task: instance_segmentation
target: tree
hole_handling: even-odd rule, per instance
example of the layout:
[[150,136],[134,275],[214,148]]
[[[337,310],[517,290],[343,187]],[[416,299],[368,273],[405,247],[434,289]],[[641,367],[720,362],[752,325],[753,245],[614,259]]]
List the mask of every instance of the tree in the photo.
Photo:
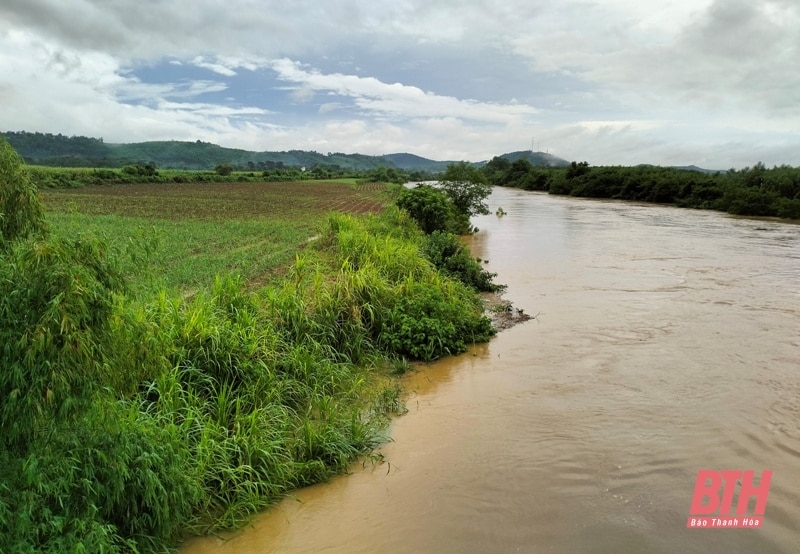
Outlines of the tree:
[[445,172],[439,180],[439,185],[452,201],[457,211],[463,216],[468,218],[474,215],[485,215],[489,213],[488,207],[484,201],[491,193],[491,187],[482,171],[467,162],[462,161],[454,164],[449,164]]
[[480,169],[486,176],[488,181],[493,185],[497,185],[499,181],[508,170],[512,163],[506,158],[496,156]]
[[446,170],[438,182],[440,188],[452,202],[455,212],[456,223],[453,231],[459,234],[466,234],[472,232],[470,217],[474,215],[484,215],[489,213],[488,207],[484,201],[490,195],[492,187],[488,182],[484,173],[473,165],[463,161],[455,164],[449,164]]
[[32,183],[20,156],[4,138],[0,138],[0,250],[7,248],[12,241],[26,238],[45,229],[44,214],[36,186]]
[[524,158],[519,158],[511,164],[508,167],[497,184],[519,188],[527,189],[526,183],[528,182],[534,170],[533,166]]
[[227,176],[231,174],[233,170],[231,164],[227,163],[222,163],[215,166],[215,171],[218,175],[223,176]]
[[569,180],[580,177],[585,174],[589,172],[589,165],[587,161],[577,162],[573,161],[567,169],[566,178]]

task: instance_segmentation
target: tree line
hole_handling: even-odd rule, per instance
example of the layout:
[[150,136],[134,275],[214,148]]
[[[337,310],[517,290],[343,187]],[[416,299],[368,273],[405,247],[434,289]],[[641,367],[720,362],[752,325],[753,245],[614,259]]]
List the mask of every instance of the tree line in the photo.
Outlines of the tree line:
[[711,172],[648,165],[632,166],[591,166],[586,162],[573,162],[566,168],[535,167],[523,159],[512,162],[496,156],[481,169],[491,185],[582,197],[615,199],[670,204],[682,207],[717,210],[739,215],[766,216],[800,219],[800,169],[785,165],[768,168],[762,163],[739,170]]

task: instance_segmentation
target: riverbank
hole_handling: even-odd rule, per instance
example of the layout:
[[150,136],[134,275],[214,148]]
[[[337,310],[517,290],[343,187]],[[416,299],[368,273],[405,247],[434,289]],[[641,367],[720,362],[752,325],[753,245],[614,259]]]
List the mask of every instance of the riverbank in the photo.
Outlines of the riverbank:
[[[402,409],[397,378],[414,358],[430,360],[464,351],[469,344],[488,340],[494,332],[477,292],[455,278],[442,275],[422,253],[423,235],[403,212],[389,205],[380,215],[330,214],[313,233],[320,238],[306,245],[262,287],[228,272],[219,272],[211,284],[192,283],[189,294],[179,286],[163,287],[162,271],[149,267],[153,254],[171,246],[146,236],[137,243],[135,229],[114,224],[132,218],[114,212],[129,204],[158,211],[158,204],[118,198],[108,189],[95,196],[75,196],[70,211],[51,219],[80,227],[76,233],[57,228],[9,245],[0,264],[0,337],[5,345],[0,362],[7,370],[0,379],[3,394],[0,475],[0,551],[165,551],[187,536],[234,528],[293,489],[328,479],[383,441],[388,418]],[[238,223],[223,213],[191,225],[178,224],[168,237],[179,253],[184,249],[180,232],[199,228],[212,241],[214,228],[237,235]],[[210,248],[269,256],[273,238],[248,236],[259,228],[246,224],[247,240],[233,249],[226,240]],[[101,206],[100,219],[118,234],[104,238],[90,231],[92,212],[80,211],[83,206]],[[248,187],[249,194],[270,194],[269,184]],[[198,245],[185,255],[191,259],[210,249]],[[187,202],[204,200],[188,195]]]
[[631,167],[615,166],[590,166],[587,162],[573,163],[567,168],[535,168],[523,158],[512,163],[496,158],[483,168],[491,183],[499,186],[549,192],[556,195],[638,201],[659,204],[673,204],[679,207],[716,210],[736,215],[763,216],[800,220],[800,168],[782,166],[769,169],[760,163],[751,168],[715,172],[645,165]]

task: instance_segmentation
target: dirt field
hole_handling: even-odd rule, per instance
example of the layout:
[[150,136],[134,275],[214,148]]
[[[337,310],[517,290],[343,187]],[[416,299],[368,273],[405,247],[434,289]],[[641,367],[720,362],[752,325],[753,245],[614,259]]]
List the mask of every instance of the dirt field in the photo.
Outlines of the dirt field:
[[268,217],[288,218],[313,216],[331,211],[351,213],[370,213],[379,211],[390,201],[385,185],[374,183],[360,185],[323,181],[307,182],[179,184],[143,184],[88,187],[79,189],[47,190],[39,191],[47,210],[75,212],[87,214],[106,214],[165,219],[246,219]]

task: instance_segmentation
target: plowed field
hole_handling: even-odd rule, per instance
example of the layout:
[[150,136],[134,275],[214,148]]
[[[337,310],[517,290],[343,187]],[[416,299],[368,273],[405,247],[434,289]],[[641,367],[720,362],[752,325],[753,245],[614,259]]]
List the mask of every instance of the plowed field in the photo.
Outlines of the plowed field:
[[41,196],[48,210],[77,212],[87,214],[119,215],[163,219],[233,219],[314,217],[332,211],[351,213],[370,213],[380,211],[389,201],[385,186],[377,183],[358,185],[336,182],[314,181],[309,182],[181,184],[142,184],[101,186],[76,189],[42,190]]
[[386,186],[379,184],[356,185],[351,183],[310,181],[274,183],[153,184],[96,186],[77,189],[40,190],[40,194],[46,208],[48,220],[54,232],[67,237],[73,237],[86,232],[101,236],[118,252],[123,271],[137,291],[146,295],[151,289],[163,286],[193,292],[212,282],[216,274],[237,274],[254,285],[263,284],[274,275],[279,275],[311,237],[317,234],[329,211],[361,214],[379,211],[392,200]]

